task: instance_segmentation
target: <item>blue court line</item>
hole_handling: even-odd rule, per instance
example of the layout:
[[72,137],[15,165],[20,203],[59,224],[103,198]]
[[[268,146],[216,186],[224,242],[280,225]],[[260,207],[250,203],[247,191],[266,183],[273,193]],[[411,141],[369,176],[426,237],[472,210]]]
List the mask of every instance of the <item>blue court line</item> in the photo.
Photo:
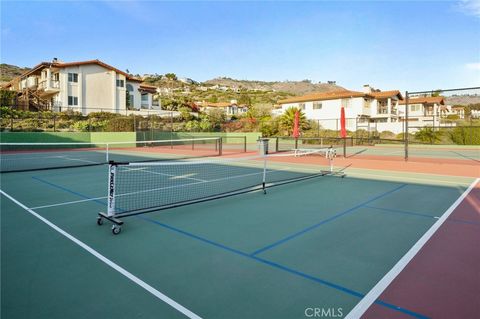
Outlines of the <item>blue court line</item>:
[[438,219],[431,215],[426,214],[408,211],[380,207],[366,205],[368,206],[365,207],[378,210],[383,211],[401,214],[428,218],[433,219]]
[[[174,232],[176,232],[186,236],[236,254],[272,267],[309,280],[343,292],[361,299],[366,295],[356,291],[334,283],[328,281],[302,272],[285,266],[241,251],[210,240],[188,232],[150,218],[143,216],[137,216],[138,218],[162,227]],[[380,305],[416,318],[429,318],[425,316],[395,305],[386,302],[381,300],[376,300],[375,303]]]
[[35,176],[32,176],[31,178],[40,182],[69,193],[80,197],[84,199],[88,199],[98,203],[106,206],[107,204],[107,202],[106,201],[102,201],[97,199],[93,199],[93,198],[83,194],[76,192],[72,190],[56,184],[45,180]]
[[271,244],[257,250],[251,253],[252,256],[262,253],[266,251],[284,243],[305,233],[310,231],[322,225],[332,221],[340,217],[350,213],[360,208],[365,206],[370,203],[392,193],[399,190],[408,184],[403,184],[391,190],[376,196],[366,201],[346,210],[339,213],[331,217],[321,221],[315,224],[297,232],[286,237]]
[[[395,213],[401,214],[410,215],[428,218],[434,219],[438,219],[438,217],[429,215],[427,214],[419,213],[408,211],[380,207],[370,206],[365,206],[365,207],[378,210]],[[479,222],[463,220],[461,219],[451,218],[447,218],[446,221],[449,222],[461,223],[473,225],[478,226],[480,226]]]
[[[341,291],[345,293],[359,298],[363,298],[366,295],[361,293],[339,285],[290,268],[274,262],[252,255],[210,240],[190,233],[174,227],[146,217],[138,214],[137,218],[150,222],[170,230],[225,250],[245,257],[284,271],[324,285],[331,288]],[[377,299],[374,303],[411,316],[417,318],[424,319],[428,319],[428,317],[398,306]],[[58,189],[65,191],[85,199],[94,199],[86,195],[74,191],[64,187],[41,179],[37,177],[31,177],[34,179]],[[375,200],[407,185],[408,184],[404,184],[397,188],[377,197]],[[99,200],[92,200],[98,204],[105,205],[107,204]]]

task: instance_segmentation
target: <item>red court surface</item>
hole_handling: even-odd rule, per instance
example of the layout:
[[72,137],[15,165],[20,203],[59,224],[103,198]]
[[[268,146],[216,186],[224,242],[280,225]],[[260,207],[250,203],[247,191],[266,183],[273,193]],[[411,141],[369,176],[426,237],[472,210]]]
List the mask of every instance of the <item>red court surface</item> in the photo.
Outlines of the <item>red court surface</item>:
[[[478,183],[444,223],[380,296],[378,299],[415,312],[430,318],[480,318],[480,183]],[[363,318],[411,318],[410,315],[374,304],[364,313]]]

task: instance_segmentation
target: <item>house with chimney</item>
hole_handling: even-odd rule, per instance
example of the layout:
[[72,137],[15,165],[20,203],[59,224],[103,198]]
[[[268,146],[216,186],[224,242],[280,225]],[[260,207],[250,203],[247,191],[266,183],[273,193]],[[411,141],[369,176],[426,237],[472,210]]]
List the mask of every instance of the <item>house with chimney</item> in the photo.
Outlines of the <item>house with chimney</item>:
[[156,92],[156,87],[142,84],[142,80],[134,77],[118,69],[99,60],[94,60],[74,62],[63,62],[56,59],[50,62],[42,62],[23,74],[8,83],[4,88],[18,92],[15,107],[26,110],[76,111],[86,114],[93,112],[109,112],[127,114],[137,111],[149,111],[160,110],[160,106],[154,102],[153,96]]
[[365,84],[362,91],[342,90],[318,93],[313,93],[302,96],[294,97],[278,101],[279,107],[275,110],[275,114],[282,114],[287,108],[294,107],[301,109],[305,114],[307,119],[317,121],[323,128],[327,129],[338,130],[339,128],[341,106],[343,106],[345,110],[347,130],[354,131],[360,129],[383,131],[391,131],[395,133],[399,133],[403,131],[403,126],[399,112],[399,102],[403,100],[403,97],[399,90],[381,91]]

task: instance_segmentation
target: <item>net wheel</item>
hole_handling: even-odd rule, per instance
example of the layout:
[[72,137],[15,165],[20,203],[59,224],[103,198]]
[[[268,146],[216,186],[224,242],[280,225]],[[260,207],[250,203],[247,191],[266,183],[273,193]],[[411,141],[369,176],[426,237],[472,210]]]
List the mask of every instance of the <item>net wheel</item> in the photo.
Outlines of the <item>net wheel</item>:
[[102,217],[98,217],[97,220],[97,225],[101,226],[102,224],[103,226],[103,218]]
[[119,226],[113,225],[112,228],[112,233],[115,235],[119,234],[121,231],[121,227]]

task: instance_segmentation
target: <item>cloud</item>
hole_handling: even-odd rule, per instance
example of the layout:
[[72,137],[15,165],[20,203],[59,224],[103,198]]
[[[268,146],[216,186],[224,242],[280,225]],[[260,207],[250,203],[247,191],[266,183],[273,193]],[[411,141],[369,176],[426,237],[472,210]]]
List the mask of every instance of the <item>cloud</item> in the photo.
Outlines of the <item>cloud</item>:
[[480,18],[480,0],[461,0],[458,4],[457,6],[460,11],[468,15],[472,15],[476,17]]
[[468,63],[465,65],[467,69],[472,70],[480,70],[480,62],[476,62],[478,63]]

